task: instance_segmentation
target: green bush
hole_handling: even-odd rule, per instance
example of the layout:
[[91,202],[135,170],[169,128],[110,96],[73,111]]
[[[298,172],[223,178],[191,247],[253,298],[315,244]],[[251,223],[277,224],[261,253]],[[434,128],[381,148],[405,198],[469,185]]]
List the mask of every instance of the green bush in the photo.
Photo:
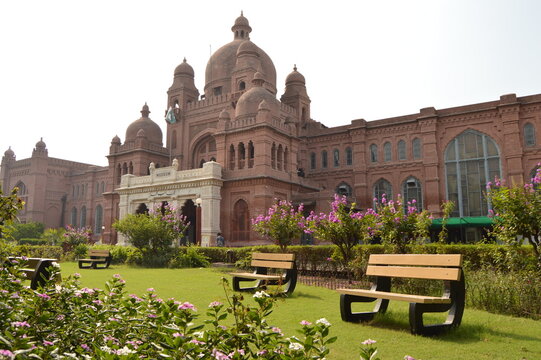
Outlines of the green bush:
[[210,263],[209,258],[202,253],[197,247],[193,246],[184,247],[178,248],[175,255],[171,259],[168,264],[168,268],[190,268],[209,267]]
[[48,244],[47,240],[38,238],[22,238],[18,240],[18,244],[21,245],[48,245]]
[[44,224],[37,222],[31,222],[27,223],[18,223],[13,225],[13,231],[12,235],[14,239],[19,240],[25,238],[30,238],[34,239],[41,238],[44,232]]
[[17,256],[36,257],[40,258],[63,259],[63,252],[61,246],[38,245],[40,246],[22,245],[13,246],[12,255]]

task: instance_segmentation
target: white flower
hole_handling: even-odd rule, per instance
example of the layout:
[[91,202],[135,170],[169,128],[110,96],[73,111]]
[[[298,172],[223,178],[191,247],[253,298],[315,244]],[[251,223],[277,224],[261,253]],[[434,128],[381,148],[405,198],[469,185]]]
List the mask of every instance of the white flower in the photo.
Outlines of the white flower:
[[318,320],[317,319],[316,324],[320,325],[324,325],[328,327],[332,325],[331,324],[326,318],[322,318]]
[[135,351],[131,349],[130,349],[126,346],[125,346],[121,349],[116,350],[116,354],[119,355],[128,355],[134,353],[135,353]]
[[204,333],[204,331],[198,331],[193,333],[194,336],[199,338],[203,337]]
[[101,346],[100,349],[105,352],[110,354],[111,352],[111,348],[107,347],[109,346],[103,345],[105,346]]
[[303,350],[304,349],[303,345],[299,343],[291,342],[289,345],[289,349],[297,351]]
[[259,291],[257,292],[253,295],[254,298],[258,298],[269,297],[271,296],[264,291]]
[[56,262],[52,262],[51,265],[56,268],[60,269],[60,265]]

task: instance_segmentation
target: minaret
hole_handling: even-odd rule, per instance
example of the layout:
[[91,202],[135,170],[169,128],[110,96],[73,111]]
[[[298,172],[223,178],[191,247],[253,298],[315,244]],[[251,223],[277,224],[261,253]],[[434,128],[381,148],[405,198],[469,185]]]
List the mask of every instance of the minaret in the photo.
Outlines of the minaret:
[[187,62],[185,57],[182,63],[175,68],[173,83],[168,91],[168,108],[177,109],[177,115],[181,109],[182,110],[186,109],[187,104],[198,100],[199,96],[199,92],[194,83],[194,70]]
[[297,110],[298,118],[299,121],[302,125],[310,119],[310,105],[311,101],[307,93],[305,77],[297,70],[297,68],[295,64],[293,70],[287,77],[285,83],[285,92],[281,97],[281,101]]

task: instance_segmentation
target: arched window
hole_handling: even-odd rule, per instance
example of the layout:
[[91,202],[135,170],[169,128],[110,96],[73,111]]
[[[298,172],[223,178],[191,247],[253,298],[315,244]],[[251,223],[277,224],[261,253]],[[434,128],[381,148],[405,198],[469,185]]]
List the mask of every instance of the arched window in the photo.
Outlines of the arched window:
[[130,161],[128,169],[128,173],[131,174],[133,174],[133,163]]
[[274,170],[276,167],[276,147],[275,143],[273,143],[271,149],[271,166]]
[[145,203],[140,203],[137,208],[135,213],[138,214],[148,214],[149,211],[148,208]]
[[126,161],[124,164],[123,162],[122,169],[122,175],[128,174],[128,167]]
[[19,195],[17,196],[22,196],[27,195],[27,188],[24,182],[20,181],[14,186],[18,188],[17,194]]
[[317,169],[316,168],[316,155],[313,151],[310,155],[310,166],[311,170]]
[[374,198],[374,208],[378,202],[380,204],[384,195],[387,200],[391,200],[393,195],[392,192],[392,188],[391,183],[384,179],[379,179],[374,185],[374,192],[373,190]]
[[102,181],[101,184],[101,192],[102,194],[105,193],[105,182]]
[[71,215],[70,224],[75,227],[77,226],[77,210],[74,206],[71,211]]
[[370,147],[370,161],[373,163],[377,163],[378,161],[378,148],[376,144],[371,144]]
[[288,147],[285,147],[284,154],[284,163],[283,167],[284,171],[288,171],[288,163],[289,152]]
[[244,142],[240,142],[238,145],[238,169],[243,169],[245,165],[246,154]]
[[392,159],[392,149],[391,144],[390,142],[386,142],[385,144],[384,142],[384,161],[387,162],[391,161]]
[[250,240],[250,218],[248,204],[243,200],[238,200],[235,204],[233,208],[233,213],[231,226],[232,232],[231,241],[237,241],[246,242]]
[[415,138],[414,140],[413,138],[412,145],[413,159],[416,160],[421,159],[422,155],[421,146],[421,141],[419,138]]
[[345,150],[346,156],[346,165],[352,165],[352,149],[349,147],[348,146]]
[[103,209],[101,205],[97,205],[96,207],[95,214],[95,224],[94,231],[96,234],[100,234],[102,233],[103,219]]
[[496,177],[500,177],[500,165],[499,150],[495,142],[487,135],[471,130],[467,130],[452,140],[448,145],[445,151],[446,184],[448,200],[453,201],[456,205],[452,215],[456,217],[475,216],[484,216],[488,214],[489,207],[484,195],[487,181],[491,181]]
[[249,141],[248,146],[248,166],[249,168],[253,168],[254,164],[255,153],[254,146],[252,141]]
[[535,130],[535,129],[533,125],[534,124],[528,123],[524,125],[524,146],[528,147],[532,147],[536,145]]
[[337,195],[350,197],[353,195],[351,186],[348,184],[344,182],[341,182],[337,187],[335,191]]
[[99,195],[100,193],[100,185],[98,181],[96,184],[96,195]]
[[304,122],[306,121],[306,109],[307,108],[303,107],[301,113],[301,121]]
[[239,91],[245,90],[246,86],[245,82],[244,81],[240,81],[239,84]]
[[81,227],[85,227],[86,225],[86,208],[84,205],[81,209],[80,215],[80,219],[79,226]]
[[321,154],[322,166],[323,169],[327,168],[328,164],[327,151],[325,150],[323,150]]
[[121,174],[122,176],[121,169],[121,165],[119,164],[117,165],[116,176],[116,184],[119,185],[121,181]]
[[282,170],[283,160],[283,148],[281,144],[278,146],[277,155],[277,168],[278,170]]
[[230,170],[234,170],[235,166],[235,149],[233,144],[230,145],[229,158],[229,166]]
[[338,149],[334,149],[333,152],[333,161],[334,167],[339,167],[340,163],[340,162],[339,158],[340,154]]
[[410,206],[415,206],[419,211],[423,209],[423,204],[421,184],[417,178],[413,177],[409,177],[403,182],[402,187],[402,192],[404,204],[405,211],[407,211],[408,202]]
[[80,187],[78,184],[76,187],[76,198],[79,198],[80,196]]
[[199,168],[202,168],[205,162],[205,160],[203,159],[201,159],[199,164]]
[[406,144],[404,140],[400,140],[397,145],[398,159],[399,160],[406,160]]

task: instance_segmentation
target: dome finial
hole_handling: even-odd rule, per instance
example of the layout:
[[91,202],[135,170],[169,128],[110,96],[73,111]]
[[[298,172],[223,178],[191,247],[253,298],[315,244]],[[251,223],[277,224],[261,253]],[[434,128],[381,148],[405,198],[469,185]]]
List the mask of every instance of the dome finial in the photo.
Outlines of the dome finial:
[[183,58],[183,63],[187,63],[186,57]]
[[142,109],[141,112],[143,118],[148,118],[148,117],[150,113],[149,108],[146,102],[145,103],[145,104]]
[[297,71],[297,67],[295,63],[293,69],[295,71]]
[[241,10],[241,16],[243,16],[243,10]]

